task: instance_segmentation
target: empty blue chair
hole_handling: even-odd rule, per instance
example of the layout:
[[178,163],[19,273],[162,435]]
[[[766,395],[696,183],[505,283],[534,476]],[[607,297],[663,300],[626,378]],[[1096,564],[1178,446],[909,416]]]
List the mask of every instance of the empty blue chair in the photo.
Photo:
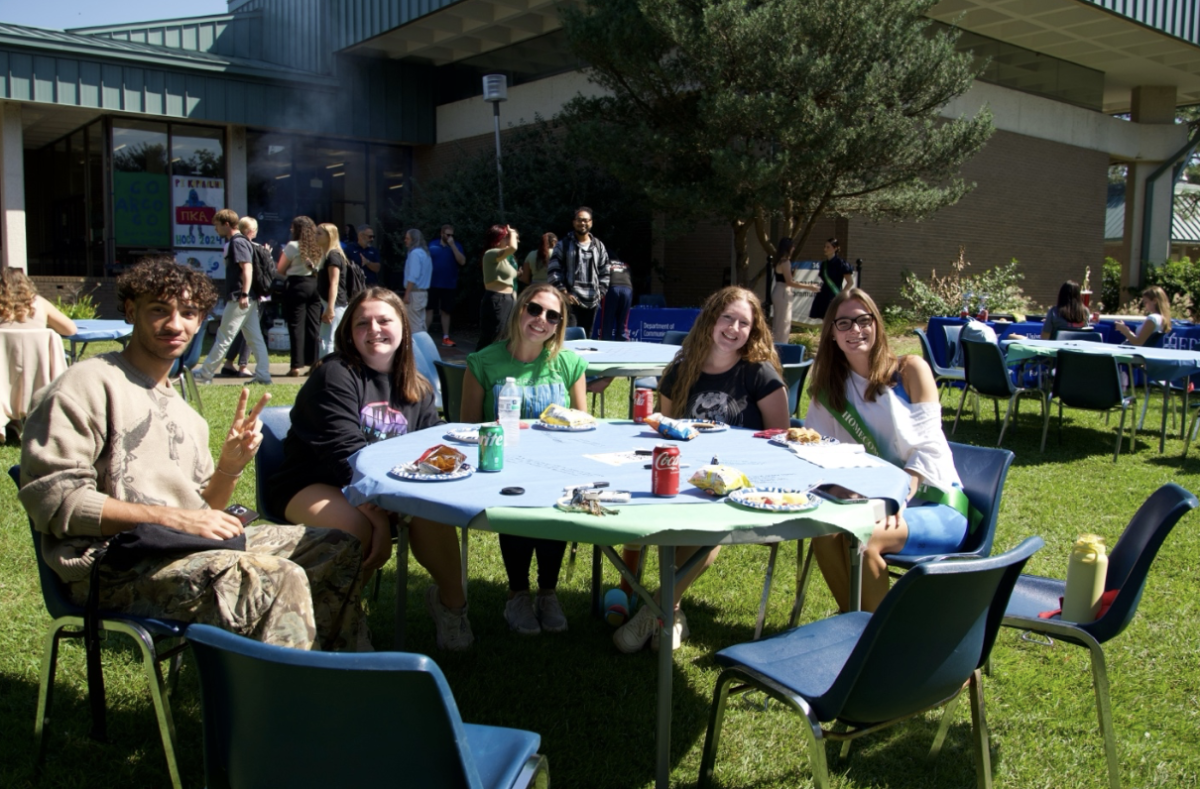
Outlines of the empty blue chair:
[[[168,689],[178,671],[185,644],[182,640],[186,624],[173,620],[142,617],[122,613],[100,610],[99,630],[124,634],[137,643],[142,657],[144,671],[148,681],[172,786],[177,789],[182,787],[176,756],[176,737]],[[29,522],[44,604],[53,620],[45,638],[35,722],[36,758],[39,765],[44,762],[57,663],[59,641],[64,638],[83,639],[84,608],[72,602],[64,583],[45,561],[42,551],[42,534]],[[164,683],[159,667],[160,662],[171,660],[169,683]],[[20,481],[20,466],[12,466],[9,475],[19,487]],[[92,736],[104,737],[103,729],[95,730],[95,718]]]
[[934,356],[929,340],[924,330],[915,327],[913,331],[917,336],[920,342],[923,356],[933,372],[937,384],[939,388],[939,398],[943,388],[952,388],[957,383],[965,381],[965,371],[960,368],[942,366]]
[[586,332],[583,327],[575,326],[568,326],[565,330],[565,341],[583,340],[587,338]]
[[785,343],[774,343],[781,365],[798,364],[804,361],[807,349],[804,345]]
[[443,403],[443,415],[447,422],[459,422],[461,407],[461,400],[466,369],[466,364],[454,364],[438,360],[434,363],[436,368],[442,393]]
[[661,344],[668,345],[682,346],[684,340],[688,334],[688,331],[668,330],[664,334]]
[[1049,396],[1038,387],[1027,387],[1014,384],[1002,352],[997,344],[982,341],[964,340],[961,344],[964,362],[966,386],[963,391],[957,411],[952,433],[956,432],[967,396],[972,393],[993,399],[997,422],[999,420],[998,399],[1007,399],[1007,406],[997,445],[1002,443],[1010,418],[1014,419],[1015,430],[1014,404],[1018,414],[1021,395],[1030,395],[1038,398],[1042,408],[1043,424],[1043,437],[1042,448],[1044,452],[1045,431],[1050,419]]
[[435,406],[440,410],[443,405],[438,373],[435,364],[441,357],[436,344],[428,332],[417,332],[412,335],[413,346],[417,370],[429,381],[434,390],[435,396]]
[[1102,644],[1122,633],[1136,614],[1150,568],[1159,549],[1177,522],[1187,513],[1200,505],[1196,496],[1174,483],[1168,483],[1157,490],[1143,503],[1127,526],[1110,555],[1105,587],[1106,592],[1116,592],[1115,598],[1102,616],[1090,623],[1080,624],[1062,620],[1061,615],[1046,619],[1039,618],[1040,613],[1059,609],[1066,581],[1029,575],[1020,575],[1004,614],[1003,625],[1047,636],[1051,645],[1054,639],[1083,647],[1089,651],[1098,716],[1106,753],[1110,789],[1120,789],[1119,765],[1113,728],[1108,676]]
[[[935,561],[919,564],[899,579],[874,614],[859,612],[839,615],[764,639],[723,649],[714,657],[724,669],[716,682],[698,784],[705,788],[711,781],[729,693],[759,689],[804,717],[801,736],[807,745],[816,787],[829,787],[824,740],[849,741],[933,707],[948,705],[930,755],[939,751],[951,719],[951,712],[966,684],[970,689],[978,786],[991,787],[990,749],[982,699],[980,668],[986,663],[1015,581],[1030,556],[1044,544],[1040,537],[1032,537],[1001,556],[963,561]],[[822,728],[821,723],[837,723],[831,731]]]
[[1103,334],[1098,331],[1059,330],[1054,332],[1051,339],[1058,341],[1104,342]]
[[405,653],[324,653],[268,645],[198,623],[186,629],[199,668],[203,716],[205,773],[208,787],[367,787],[395,785],[484,789],[549,785],[548,759],[538,753],[541,736],[529,731],[464,723],[443,673],[430,657]]

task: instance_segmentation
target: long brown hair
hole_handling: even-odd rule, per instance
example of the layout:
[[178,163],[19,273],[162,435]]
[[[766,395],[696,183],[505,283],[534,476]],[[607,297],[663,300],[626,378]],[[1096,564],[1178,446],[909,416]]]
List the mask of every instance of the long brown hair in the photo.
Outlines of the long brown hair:
[[898,365],[897,357],[891,352],[880,311],[871,297],[859,287],[850,287],[836,295],[825,312],[816,359],[810,377],[809,395],[814,401],[823,394],[827,399],[829,408],[840,413],[846,406],[846,382],[851,371],[847,358],[837,344],[834,323],[839,307],[846,302],[853,300],[860,302],[874,319],[874,342],[870,351],[868,385],[863,397],[871,403],[893,384]]
[[398,393],[404,403],[415,403],[432,391],[432,385],[416,368],[415,353],[405,304],[397,294],[386,288],[374,286],[367,288],[351,299],[335,334],[335,349],[349,366],[359,368],[365,365],[353,339],[353,325],[357,310],[365,301],[380,301],[392,307],[399,319],[402,333],[400,346],[393,358],[391,372],[393,393]]
[[290,228],[291,240],[297,242],[301,258],[313,269],[318,268],[325,256],[327,250],[320,247],[316,237],[316,226],[312,219],[306,216],[299,216],[294,218]]
[[1152,286],[1145,289],[1142,293],[1142,297],[1151,299],[1155,303],[1154,312],[1161,315],[1163,319],[1162,331],[1165,333],[1171,331],[1171,315],[1169,299],[1163,288],[1156,286]]
[[1056,308],[1059,316],[1072,324],[1086,324],[1089,316],[1087,307],[1083,304],[1080,285],[1072,280],[1067,280],[1060,288],[1056,302]]
[[546,283],[538,283],[524,289],[518,297],[510,314],[509,319],[498,339],[509,344],[509,353],[513,350],[511,343],[519,334],[520,320],[527,306],[537,294],[548,292],[554,294],[559,301],[561,318],[553,333],[542,346],[548,350],[547,362],[553,360],[561,350],[565,341],[565,333],[568,316],[568,307],[564,294],[555,287]]
[[553,232],[548,232],[542,235],[542,242],[537,252],[536,261],[538,269],[541,271],[547,270],[549,257],[558,241],[558,237]]
[[732,303],[743,300],[749,304],[753,316],[749,337],[740,351],[741,358],[750,363],[770,361],[782,378],[783,372],[773,341],[773,335],[766,322],[760,301],[752,291],[739,286],[728,286],[713,294],[706,300],[698,317],[666,371],[675,370],[675,379],[672,391],[661,393],[685,407],[692,387],[696,384],[711,351],[713,342],[712,335],[719,318]]
[[20,268],[4,267],[0,274],[0,322],[22,323],[32,312],[38,293],[34,284]]

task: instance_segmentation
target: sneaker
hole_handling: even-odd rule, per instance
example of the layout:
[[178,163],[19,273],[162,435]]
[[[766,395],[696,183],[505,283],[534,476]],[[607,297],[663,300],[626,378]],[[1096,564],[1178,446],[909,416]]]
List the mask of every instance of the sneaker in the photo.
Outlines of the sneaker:
[[457,612],[441,604],[438,586],[432,585],[426,589],[426,604],[436,628],[436,644],[439,649],[450,651],[462,651],[468,649],[473,643],[473,636],[467,615],[467,605]]
[[506,602],[504,616],[511,630],[523,635],[538,635],[541,631],[541,626],[535,613],[531,593],[527,590],[519,592],[511,599]]
[[272,379],[269,377],[262,378],[258,377],[252,377],[248,382],[248,384],[253,385],[268,385],[272,384]]
[[193,368],[192,373],[194,379],[197,384],[213,384],[213,376],[206,373],[201,365]]
[[567,631],[568,623],[560,604],[554,591],[538,592],[536,599],[536,613],[542,630],[551,633],[559,633]]
[[[676,610],[674,618],[673,637],[673,644],[672,649],[675,650],[679,648],[682,642],[690,637],[690,631],[688,625],[686,616],[682,610]],[[660,629],[656,628],[651,638],[651,648],[656,651],[659,649],[660,635]]]
[[442,337],[442,345],[446,347],[455,347],[456,343],[447,335]]
[[223,377],[238,377],[238,370],[230,365],[224,365],[221,369],[219,374]]
[[658,621],[648,606],[643,606],[628,622],[616,630],[613,635],[614,643],[620,651],[629,654],[635,653],[643,649],[652,636],[659,628]]

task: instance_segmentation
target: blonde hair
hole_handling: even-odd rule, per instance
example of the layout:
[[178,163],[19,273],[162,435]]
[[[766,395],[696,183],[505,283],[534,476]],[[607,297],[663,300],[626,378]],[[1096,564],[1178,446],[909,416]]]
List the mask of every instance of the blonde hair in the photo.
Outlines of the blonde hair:
[[842,291],[833,299],[825,313],[815,362],[811,373],[809,390],[810,396],[814,401],[824,395],[831,411],[842,412],[846,404],[846,382],[850,373],[849,362],[837,343],[834,324],[840,306],[849,301],[859,301],[874,319],[875,338],[870,351],[868,384],[863,396],[866,401],[873,402],[888,388],[893,385],[898,366],[897,358],[890,349],[881,314],[876,304],[866,292],[855,286]]
[[337,227],[330,223],[321,223],[316,227],[327,235],[328,242],[327,246],[322,252],[322,259],[328,256],[328,253],[336,249],[340,249],[340,235]]
[[252,232],[257,234],[258,224],[256,219],[249,216],[245,216],[240,219],[237,224],[238,230],[244,235],[248,235]]
[[547,292],[554,294],[559,301],[559,311],[561,316],[553,334],[545,342],[543,347],[549,351],[547,361],[551,361],[556,357],[563,347],[568,316],[568,306],[563,293],[553,286],[546,283],[538,283],[523,290],[517,299],[499,339],[508,342],[510,354],[512,350],[512,342],[519,336],[520,318],[535,295]]
[[1152,286],[1145,289],[1142,293],[1142,297],[1151,299],[1154,303],[1154,312],[1158,314],[1163,318],[1162,331],[1165,333],[1171,331],[1171,315],[1169,298],[1163,289],[1158,286]]
[[0,273],[0,322],[23,323],[32,313],[38,294],[36,286],[21,269],[6,267]]
[[684,340],[682,347],[664,373],[664,378],[670,370],[675,370],[675,379],[671,392],[660,392],[685,408],[692,387],[696,384],[712,349],[713,342],[712,335],[718,320],[731,303],[745,300],[753,313],[749,337],[739,352],[742,359],[752,363],[769,361],[782,378],[783,370],[773,343],[773,336],[766,322],[760,301],[752,291],[739,286],[728,286],[713,294],[706,300],[696,321]]

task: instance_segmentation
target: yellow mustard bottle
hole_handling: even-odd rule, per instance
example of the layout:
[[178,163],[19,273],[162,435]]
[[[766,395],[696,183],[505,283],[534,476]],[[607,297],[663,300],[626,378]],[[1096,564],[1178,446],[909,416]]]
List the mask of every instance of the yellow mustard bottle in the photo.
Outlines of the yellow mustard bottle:
[[1099,611],[1100,600],[1105,590],[1108,562],[1104,537],[1092,534],[1079,535],[1074,545],[1069,560],[1061,617],[1065,621],[1083,624],[1094,621]]

